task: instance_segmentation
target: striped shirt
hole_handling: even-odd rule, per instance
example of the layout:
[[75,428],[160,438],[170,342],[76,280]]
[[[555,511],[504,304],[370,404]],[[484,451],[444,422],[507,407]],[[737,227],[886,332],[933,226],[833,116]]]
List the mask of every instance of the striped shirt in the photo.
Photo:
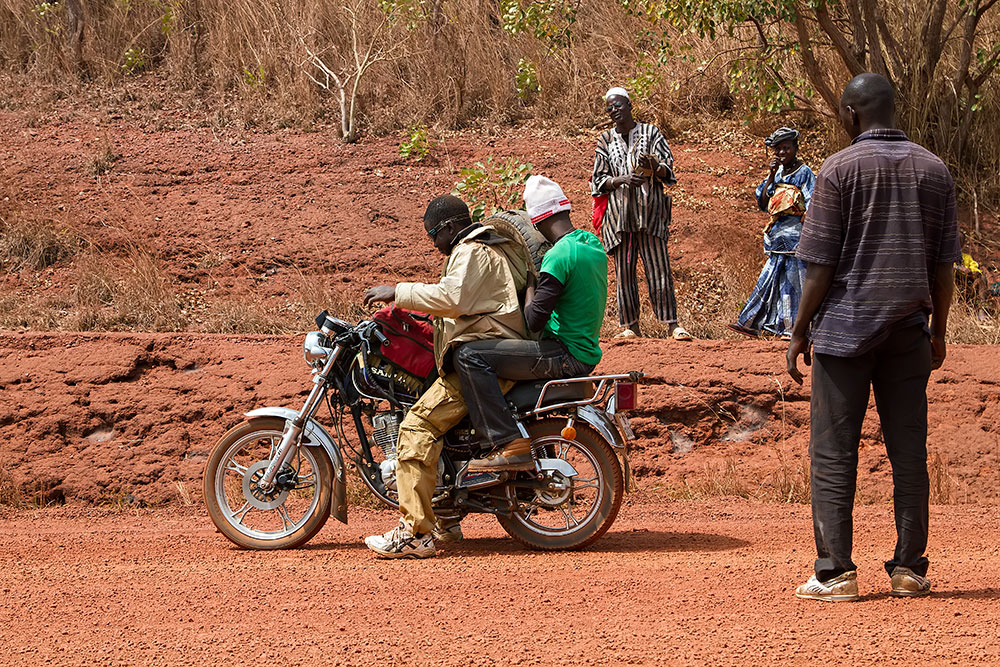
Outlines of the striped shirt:
[[896,328],[927,322],[932,308],[931,293],[936,265],[961,260],[954,185],[950,173],[941,160],[922,147],[909,141],[901,130],[878,129],[859,135],[850,146],[827,159],[820,171],[810,207],[807,212],[797,252],[799,260],[836,267],[833,282],[812,323],[811,336],[814,352],[844,357],[860,356],[883,341]]
[[630,133],[627,141],[613,128],[603,131],[598,139],[591,182],[593,197],[602,194],[601,188],[608,179],[631,174],[636,168],[639,158],[644,154],[655,155],[660,165],[666,166],[667,178],[663,183],[655,176],[638,187],[621,186],[608,194],[608,203],[601,228],[601,239],[606,248],[613,249],[622,241],[621,233],[641,231],[667,239],[669,232],[669,224],[671,216],[671,197],[664,192],[663,185],[674,185],[676,181],[673,170],[673,157],[665,139],[655,126],[643,123],[637,123]]

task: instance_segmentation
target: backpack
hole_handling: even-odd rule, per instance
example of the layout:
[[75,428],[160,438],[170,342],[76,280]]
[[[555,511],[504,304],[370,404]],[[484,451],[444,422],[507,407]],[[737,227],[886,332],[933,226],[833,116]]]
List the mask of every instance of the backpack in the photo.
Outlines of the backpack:
[[392,305],[377,310],[372,316],[372,320],[378,322],[383,333],[390,341],[389,345],[383,345],[378,352],[381,357],[411,374],[423,379],[428,378],[435,369],[435,362],[433,342],[433,327],[429,316]]

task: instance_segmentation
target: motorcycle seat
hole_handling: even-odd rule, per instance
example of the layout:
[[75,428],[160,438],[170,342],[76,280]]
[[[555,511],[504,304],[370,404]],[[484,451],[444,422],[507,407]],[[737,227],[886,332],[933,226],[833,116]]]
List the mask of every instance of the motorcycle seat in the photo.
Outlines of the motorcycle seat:
[[[592,397],[595,389],[592,382],[577,382],[570,384],[553,386],[546,392],[543,407],[568,402],[588,399]],[[534,408],[547,380],[536,381],[519,383],[506,394],[507,401],[519,411],[527,411]]]

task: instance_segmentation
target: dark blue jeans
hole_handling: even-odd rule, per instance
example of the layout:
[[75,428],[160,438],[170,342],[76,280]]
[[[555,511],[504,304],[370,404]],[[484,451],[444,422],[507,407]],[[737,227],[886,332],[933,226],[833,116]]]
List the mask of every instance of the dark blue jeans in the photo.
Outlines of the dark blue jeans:
[[852,560],[853,507],[855,495],[860,435],[869,400],[869,392],[873,388],[887,454],[892,468],[897,541],[893,558],[885,563],[887,573],[897,566],[906,566],[922,577],[928,570],[928,559],[924,556],[928,535],[929,483],[926,462],[927,407],[926,388],[930,373],[931,355],[929,338],[922,324],[895,330],[876,348],[858,357],[840,357],[822,354],[813,354],[810,442],[812,509],[818,557],[814,564],[817,580],[825,581],[857,567]]
[[468,342],[459,347],[454,356],[454,364],[472,423],[485,442],[493,448],[504,445],[521,436],[499,385],[499,378],[516,381],[573,377],[589,375],[595,366],[581,362],[571,355],[562,343],[553,339],[544,339],[540,341],[500,339]]

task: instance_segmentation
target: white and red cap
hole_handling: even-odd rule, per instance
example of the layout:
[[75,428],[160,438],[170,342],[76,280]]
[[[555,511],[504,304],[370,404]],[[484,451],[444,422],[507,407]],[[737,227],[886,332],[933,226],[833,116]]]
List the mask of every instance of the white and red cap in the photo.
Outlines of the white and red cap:
[[526,182],[524,193],[525,208],[533,224],[537,224],[541,221],[559,212],[572,210],[570,202],[559,185],[550,179],[543,176],[533,175]]

